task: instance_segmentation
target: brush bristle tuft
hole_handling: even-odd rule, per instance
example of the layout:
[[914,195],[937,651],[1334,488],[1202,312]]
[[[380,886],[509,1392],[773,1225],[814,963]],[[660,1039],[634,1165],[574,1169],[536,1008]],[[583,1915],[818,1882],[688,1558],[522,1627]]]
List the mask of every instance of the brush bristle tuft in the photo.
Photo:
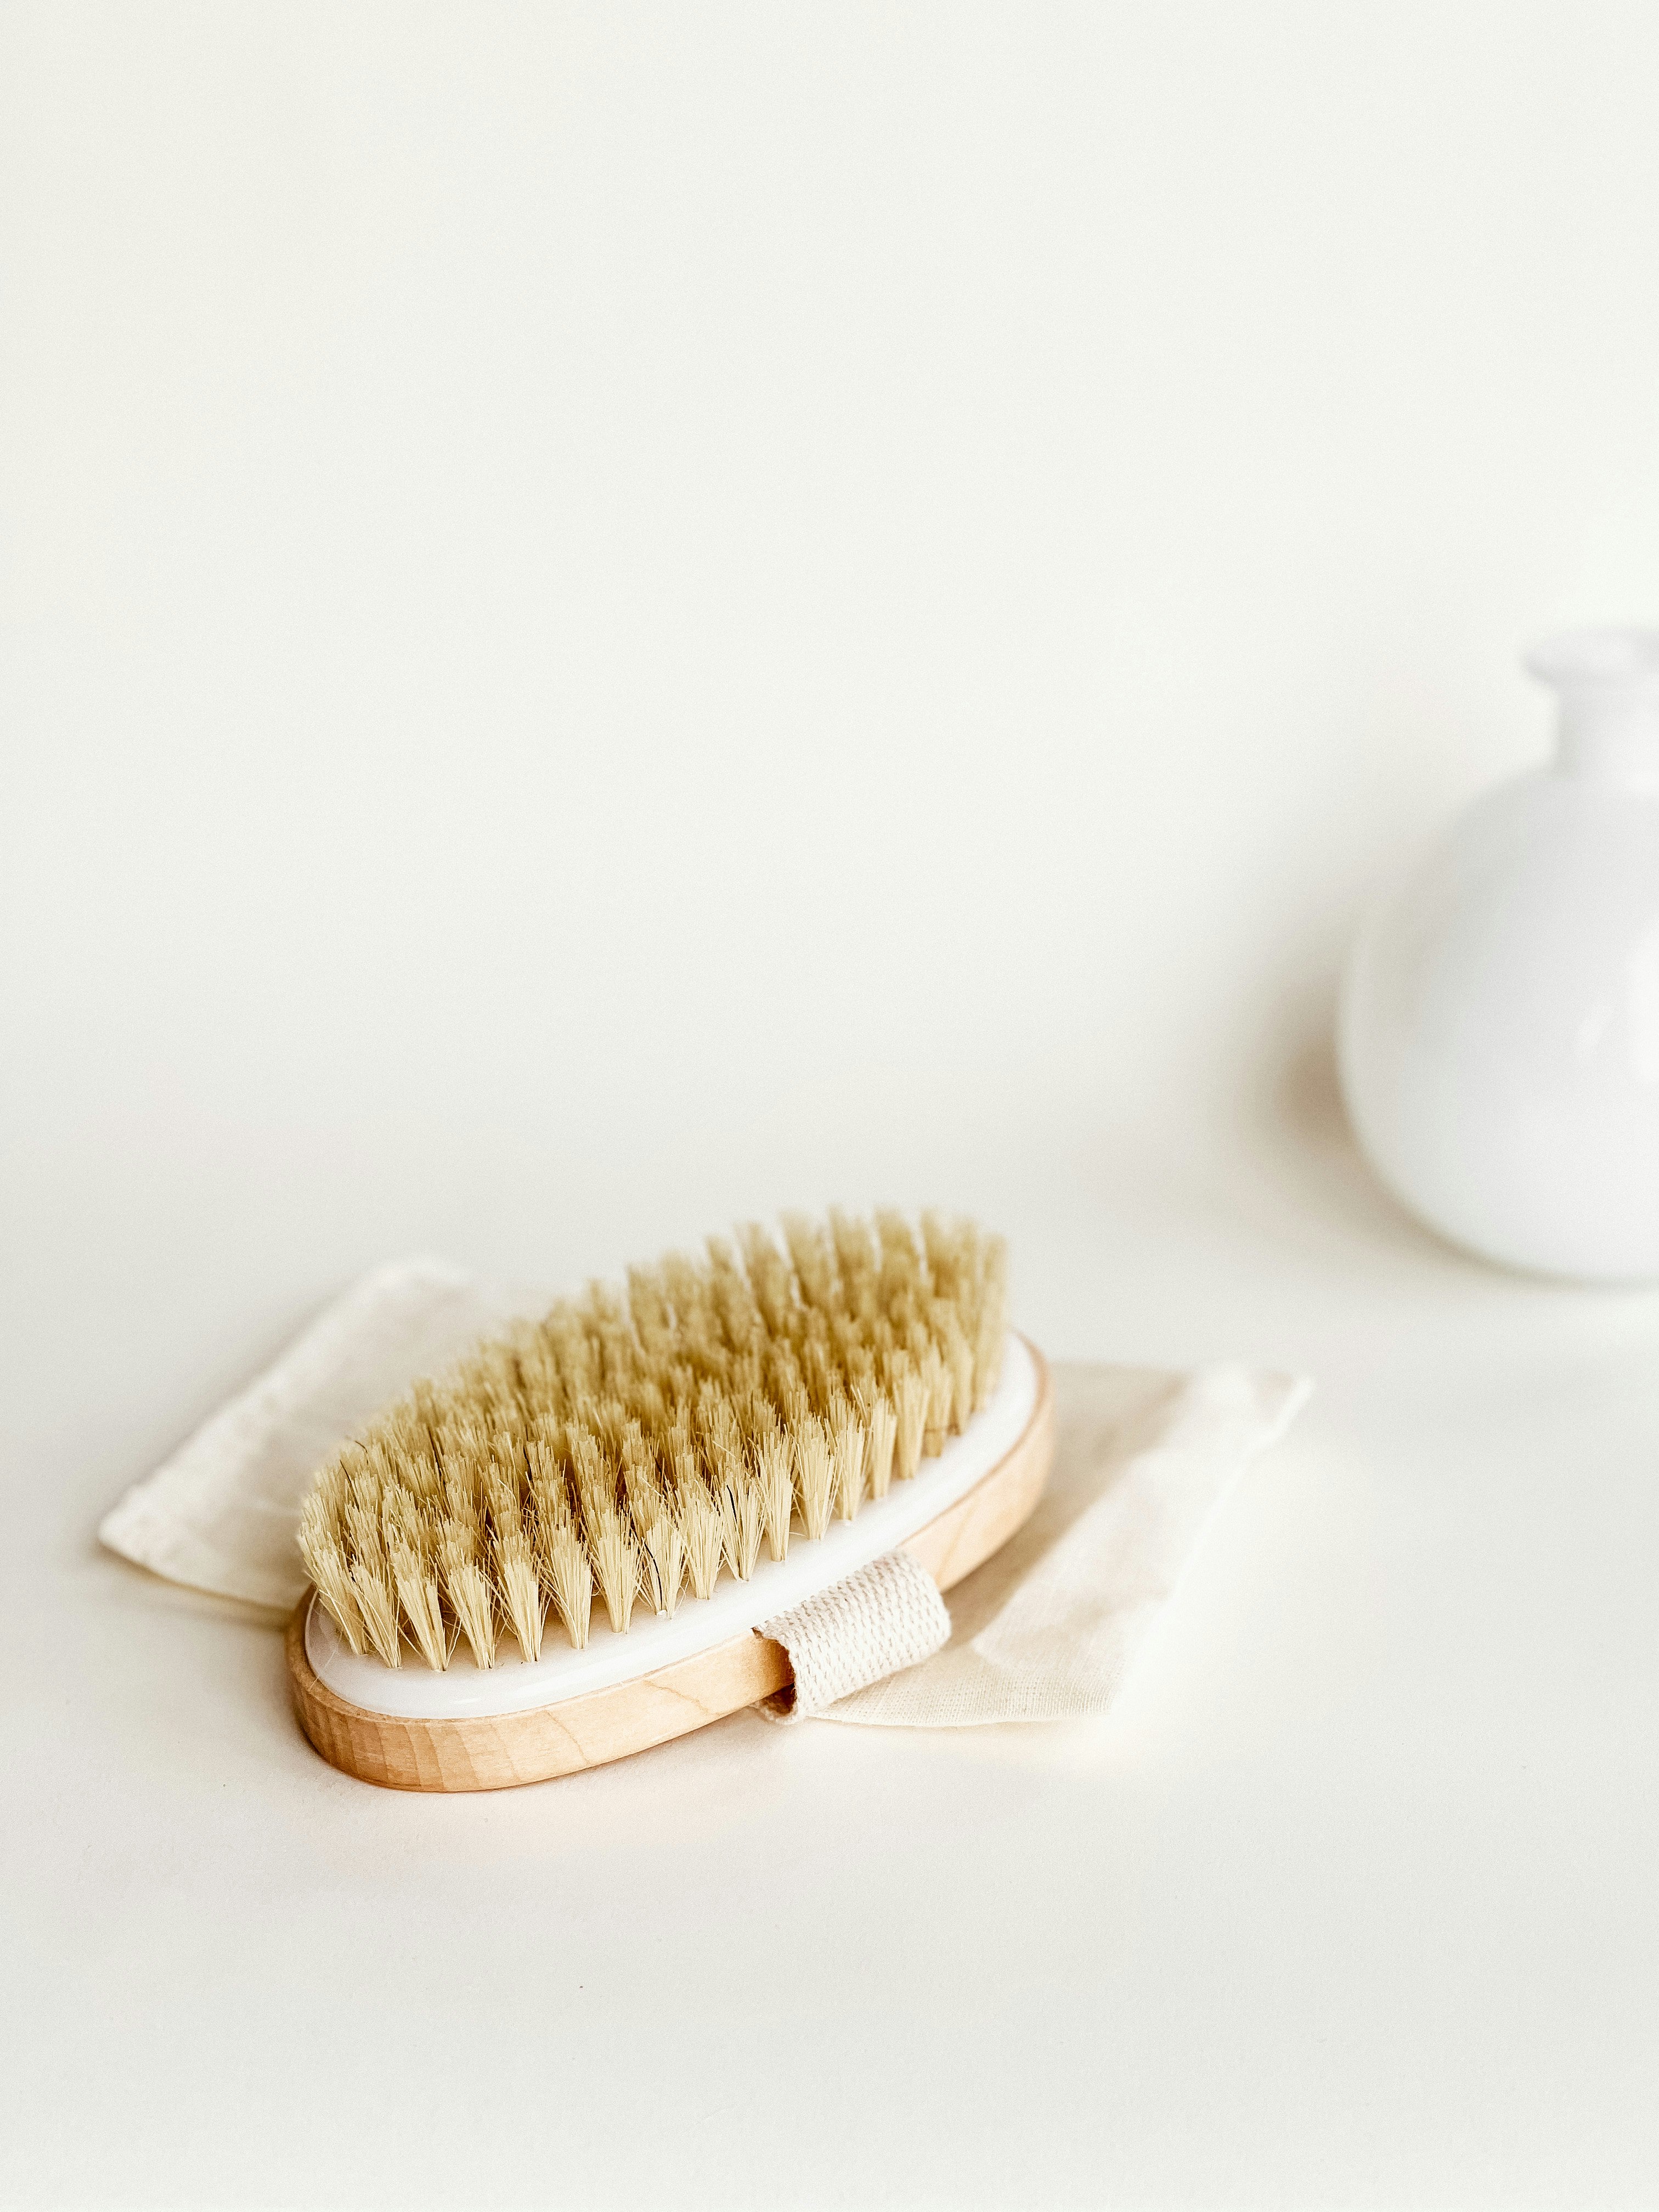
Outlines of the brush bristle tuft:
[[782,1559],[793,1533],[811,1540],[906,1480],[988,1404],[1000,1380],[1007,1328],[1007,1249],[969,1221],[927,1212],[917,1230],[892,1209],[865,1221],[835,1210],[824,1224],[799,1213],[783,1217],[783,1249],[756,1224],[708,1243],[706,1261],[676,1255],[629,1272],[624,1291],[601,1285],[481,1346],[443,1379],[422,1381],[320,1471],[301,1510],[299,1546],[318,1595],[350,1651],[396,1667],[411,1655],[441,1670],[464,1639],[476,1666],[495,1666],[503,1633],[532,1661],[554,1618],[576,1649],[586,1644],[596,1591],[614,1632],[628,1630],[635,1604],[672,1616],[684,1590],[707,1599],[723,1571],[746,1581],[763,1553]]

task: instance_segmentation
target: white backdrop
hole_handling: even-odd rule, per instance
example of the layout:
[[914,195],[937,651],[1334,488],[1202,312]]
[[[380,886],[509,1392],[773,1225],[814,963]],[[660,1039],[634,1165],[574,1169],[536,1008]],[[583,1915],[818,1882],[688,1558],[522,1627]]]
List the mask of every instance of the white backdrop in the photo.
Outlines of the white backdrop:
[[[1516,656],[1553,623],[1659,614],[1659,9],[1592,0],[1147,6],[109,5],[0,10],[0,1454],[9,1562],[0,1765],[19,1802],[0,1825],[2,2198],[21,2205],[514,2204],[570,2201],[668,2182],[685,2205],[1565,2206],[1657,2202],[1656,1299],[1524,1283],[1456,1259],[1389,1208],[1345,1146],[1324,1043],[1337,963],[1367,890],[1470,792],[1540,755],[1547,719]],[[1311,1409],[1235,1499],[1102,1735],[768,1730],[749,1716],[587,1779],[480,1799],[411,1800],[346,1783],[299,1739],[270,1632],[96,1553],[98,1515],[361,1267],[423,1249],[507,1276],[569,1280],[785,1202],[961,1202],[1012,1232],[1018,1317],[1052,1352],[1187,1364],[1234,1351],[1315,1375]]]
[[1091,1190],[1236,1144],[1310,1090],[1340,950],[1368,887],[1468,792],[1538,754],[1546,724],[1516,653],[1540,628],[1659,607],[1658,15],[1644,5],[1434,4],[1380,7],[14,7],[4,18],[5,990],[8,1243],[33,1316],[131,1308],[167,1263],[171,1301],[156,1442],[356,1268],[420,1248],[521,1274],[574,1276],[784,1202],[936,1198],[979,1207],[1014,1229],[1028,1305],[1059,1349],[1104,1350],[1049,1265]]

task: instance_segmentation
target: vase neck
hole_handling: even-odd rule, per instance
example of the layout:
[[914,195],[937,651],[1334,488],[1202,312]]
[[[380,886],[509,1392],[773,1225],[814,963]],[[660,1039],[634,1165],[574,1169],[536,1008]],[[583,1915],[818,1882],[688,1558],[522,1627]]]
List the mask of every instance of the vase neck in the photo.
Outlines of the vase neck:
[[1550,641],[1528,655],[1527,666],[1557,693],[1559,711],[1557,770],[1571,778],[1659,792],[1659,631],[1635,629],[1583,630]]

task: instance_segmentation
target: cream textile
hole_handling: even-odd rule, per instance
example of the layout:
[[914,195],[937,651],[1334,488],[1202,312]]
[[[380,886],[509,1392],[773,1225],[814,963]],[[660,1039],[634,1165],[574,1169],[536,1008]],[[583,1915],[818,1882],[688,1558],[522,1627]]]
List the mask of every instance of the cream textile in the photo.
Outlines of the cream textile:
[[386,1266],[361,1279],[318,1317],[252,1385],[206,1420],[159,1469],[129,1489],[100,1525],[99,1536],[112,1548],[168,1579],[289,1612],[307,1587],[295,1536],[299,1502],[325,1455],[419,1376],[448,1362],[494,1326],[507,1309],[465,1273],[438,1261],[417,1260]]
[[[1308,1394],[1304,1381],[1235,1364],[1185,1375],[1151,1370],[1057,1364],[1054,1370],[1059,1437],[1055,1469],[1035,1516],[1003,1549],[949,1594],[951,1638],[943,1650],[882,1680],[868,1682],[866,1613],[845,1608],[848,1678],[868,1683],[824,1708],[822,1717],[860,1724],[945,1726],[1050,1719],[1104,1711],[1158,1611],[1172,1593],[1211,1516],[1250,1458],[1281,1436]],[[210,1419],[155,1472],[131,1488],[100,1525],[111,1548],[174,1581],[284,1611],[296,1603],[306,1582],[293,1540],[298,1503],[319,1462],[385,1401],[533,1300],[495,1294],[441,1261],[414,1261],[377,1269],[331,1304],[252,1385]]]
[[948,1594],[953,1638],[936,1656],[840,1700],[828,1717],[863,1724],[951,1726],[1055,1719],[1103,1712],[1111,1703],[1139,1647],[1195,1552],[1205,1528],[1249,1460],[1280,1437],[1310,1394],[1306,1381],[1233,1364],[1184,1375],[1150,1370],[1058,1364],[1054,1370],[1059,1432],[1055,1465],[1036,1513],[1005,1547]]

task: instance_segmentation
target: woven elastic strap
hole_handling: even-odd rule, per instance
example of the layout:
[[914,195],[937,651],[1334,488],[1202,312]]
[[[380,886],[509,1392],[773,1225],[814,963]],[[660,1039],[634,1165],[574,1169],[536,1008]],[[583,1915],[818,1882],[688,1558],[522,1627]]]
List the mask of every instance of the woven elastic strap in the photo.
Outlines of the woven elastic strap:
[[884,1554],[802,1604],[758,1625],[755,1632],[784,1645],[794,1674],[794,1686],[765,1701],[761,1710],[775,1720],[793,1721],[820,1714],[836,1700],[931,1656],[949,1641],[951,1616],[927,1570],[902,1550]]

